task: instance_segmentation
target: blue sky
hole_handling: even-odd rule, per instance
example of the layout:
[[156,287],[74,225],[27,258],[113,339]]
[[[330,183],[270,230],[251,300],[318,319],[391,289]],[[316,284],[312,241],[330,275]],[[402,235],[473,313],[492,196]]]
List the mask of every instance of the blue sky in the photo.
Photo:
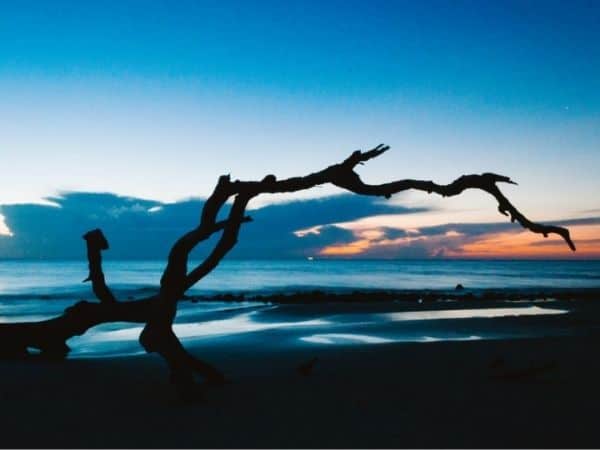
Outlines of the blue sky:
[[[351,151],[384,142],[393,146],[390,152],[360,170],[365,179],[375,182],[408,177],[448,182],[464,173],[492,171],[512,176],[521,186],[505,189],[518,206],[536,220],[555,220],[593,216],[598,205],[600,154],[600,4],[596,2],[471,1],[185,2],[19,2],[0,3],[0,204],[32,203],[64,191],[108,192],[165,202],[208,195],[219,173],[241,178],[260,178],[268,172],[283,177],[310,172],[345,158]],[[472,193],[446,202],[418,194],[401,195],[392,202],[420,211],[409,220],[412,227],[438,226],[445,222],[498,222],[495,205],[483,195]],[[407,222],[407,216],[372,219],[377,227]],[[336,189],[325,187],[302,194],[303,198],[336,194]],[[266,198],[254,203],[257,208],[276,199]]]

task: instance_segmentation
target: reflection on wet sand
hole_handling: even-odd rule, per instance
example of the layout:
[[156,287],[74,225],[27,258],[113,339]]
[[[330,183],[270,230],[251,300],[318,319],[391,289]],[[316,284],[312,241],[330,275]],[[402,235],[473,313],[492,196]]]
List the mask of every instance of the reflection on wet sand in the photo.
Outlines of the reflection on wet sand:
[[[194,308],[186,308],[185,313],[180,316],[186,322],[174,324],[174,331],[184,340],[203,340],[202,346],[225,342],[222,338],[235,338],[239,344],[248,339],[262,339],[260,332],[275,331],[279,334],[275,341],[286,345],[357,345],[405,342],[426,342],[489,339],[497,337],[480,319],[511,317],[553,315],[566,314],[567,310],[546,308],[538,306],[433,310],[423,311],[402,311],[379,313],[367,311],[359,312],[353,307],[333,315],[323,315],[323,310],[309,305],[290,308],[276,305],[252,305],[254,310],[230,308],[210,311],[200,310],[194,315]],[[80,337],[74,338],[70,341],[73,356],[101,356],[140,353],[137,340],[142,329],[141,325],[123,324],[111,324],[97,327]],[[460,327],[454,327],[452,321],[460,321]],[[438,321],[448,322],[443,328]],[[518,330],[511,330],[516,338]],[[228,314],[223,319],[219,314]],[[264,340],[266,346],[271,340]],[[490,326],[499,322],[490,322]]]

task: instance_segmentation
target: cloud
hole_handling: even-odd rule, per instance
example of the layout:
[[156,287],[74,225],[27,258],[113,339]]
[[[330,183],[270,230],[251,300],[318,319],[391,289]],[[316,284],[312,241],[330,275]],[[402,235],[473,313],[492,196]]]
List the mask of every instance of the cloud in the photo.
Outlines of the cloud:
[[[347,224],[363,218],[381,215],[402,215],[427,212],[425,208],[411,208],[373,198],[345,194],[322,198],[267,205],[248,212],[255,221],[243,225],[238,244],[227,257],[244,259],[277,258],[293,258],[313,256],[330,257],[397,258],[472,257],[556,255],[563,257],[571,256],[559,238],[542,239],[509,221],[486,223],[455,223],[407,228],[376,226],[352,230]],[[0,213],[6,221],[0,231],[0,258],[85,258],[85,249],[81,236],[88,230],[100,227],[109,239],[112,248],[105,256],[114,259],[164,259],[174,241],[198,222],[203,203],[203,199],[192,199],[169,204],[156,201],[103,193],[70,193],[48,199],[48,204],[0,206]],[[573,256],[590,255],[600,248],[600,216],[568,219],[548,223],[571,227],[579,252]],[[200,257],[212,248],[216,236],[200,246],[192,257]],[[225,206],[222,217],[228,212]]]
[[595,208],[593,209],[589,209],[580,211],[582,215],[583,214],[600,214],[600,208]]
[[[198,222],[204,200],[194,199],[167,204],[158,201],[119,196],[106,193],[68,193],[61,196],[49,198],[49,204],[35,204],[7,205],[0,207],[0,212],[5,218],[7,229],[12,230],[13,236],[0,235],[0,258],[85,258],[85,249],[81,236],[88,230],[99,227],[105,232],[112,246],[106,257],[122,259],[152,258],[161,259],[165,258],[173,242]],[[373,198],[343,194],[323,198],[268,205],[248,212],[255,221],[243,225],[238,244],[229,256],[236,258],[282,258],[311,256],[327,245],[349,243],[354,240],[354,233],[331,224],[355,220],[378,214],[405,214],[426,211],[422,208],[408,208],[378,201]],[[299,229],[316,228],[319,232],[300,238],[293,233]],[[210,248],[214,238],[197,252],[196,256]]]
[[[588,246],[596,246],[600,245],[600,238],[596,238],[594,239],[585,239],[577,240],[577,247]],[[561,244],[561,243],[554,240],[550,241],[546,240],[535,242],[529,244],[535,247],[555,247]]]
[[4,216],[0,213],[0,236],[12,236],[13,234],[6,224]]
[[587,217],[585,218],[578,218],[568,219],[556,221],[551,221],[547,223],[559,226],[566,226],[589,225],[595,225],[600,224],[600,217]]
[[422,227],[418,229],[405,229],[382,227],[354,230],[354,240],[344,243],[329,244],[320,252],[321,256],[383,258],[424,258],[447,257],[567,257],[600,257],[600,216],[589,218],[576,218],[546,222],[550,224],[569,227],[578,247],[578,253],[573,254],[567,248],[561,238],[554,236],[546,240],[540,240],[541,236],[523,229],[520,225],[509,222],[479,223],[453,223]]

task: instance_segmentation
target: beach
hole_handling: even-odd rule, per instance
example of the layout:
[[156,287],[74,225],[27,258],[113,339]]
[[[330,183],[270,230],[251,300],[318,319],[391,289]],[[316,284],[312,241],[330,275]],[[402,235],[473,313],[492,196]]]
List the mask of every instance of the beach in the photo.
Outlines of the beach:
[[[207,333],[206,320],[200,336],[184,338],[183,343],[197,356],[219,367],[231,382],[222,387],[202,386],[202,400],[191,404],[180,401],[168,383],[165,364],[155,355],[104,356],[86,357],[80,353],[63,362],[25,361],[1,361],[0,366],[2,441],[3,447],[352,447],[597,447],[600,443],[596,425],[599,400],[600,361],[596,357],[600,309],[589,300],[514,302],[501,305],[483,301],[469,305],[439,302],[427,305],[416,303],[335,303],[311,305],[246,305],[233,302],[213,313],[221,317],[207,322],[239,320],[249,309],[263,312],[251,315],[251,324],[288,323],[278,327],[254,327],[253,331]],[[456,318],[456,311],[488,310],[505,310],[492,317]],[[368,323],[368,314],[399,319],[386,322]],[[431,316],[431,312],[454,310],[454,317]],[[428,312],[429,320],[405,315]],[[513,308],[536,313],[515,314]],[[472,334],[485,328],[489,335]],[[340,326],[332,325],[336,316]]]
[[600,448],[600,176],[600,0],[550,1],[205,1],[0,1],[0,353],[0,448]]

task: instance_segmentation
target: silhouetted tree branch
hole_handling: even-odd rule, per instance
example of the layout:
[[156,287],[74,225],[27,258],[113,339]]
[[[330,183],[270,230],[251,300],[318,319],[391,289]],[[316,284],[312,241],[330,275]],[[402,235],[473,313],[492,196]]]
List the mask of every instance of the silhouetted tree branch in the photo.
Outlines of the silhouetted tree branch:
[[89,264],[89,275],[83,282],[91,281],[94,293],[101,302],[107,303],[116,302],[115,298],[111,291],[106,284],[104,274],[102,270],[102,266],[101,251],[109,248],[108,242],[100,229],[95,229],[85,234],[83,237],[86,241],[87,251],[87,256]]
[[[92,326],[111,321],[126,321],[146,323],[139,340],[146,351],[159,353],[168,364],[172,381],[184,398],[196,394],[194,376],[197,372],[211,382],[222,383],[226,379],[217,369],[189,354],[174,333],[172,327],[178,303],[186,291],[212,271],[236,244],[242,224],[251,220],[245,213],[249,200],[263,193],[291,193],[329,183],[357,194],[389,198],[394,194],[408,190],[417,190],[449,197],[458,195],[468,189],[477,189],[492,195],[497,202],[499,212],[520,224],[524,228],[543,235],[556,234],[562,237],[571,249],[576,249],[566,228],[532,222],[516,209],[498,188],[497,183],[516,184],[508,177],[491,173],[464,175],[447,185],[440,185],[430,181],[407,179],[376,185],[364,183],[354,169],[359,165],[379,156],[388,150],[388,146],[380,145],[366,152],[356,151],[342,162],[305,176],[277,180],[274,175],[268,175],[260,181],[231,181],[229,175],[221,176],[213,192],[206,201],[202,210],[199,224],[176,241],[170,251],[167,264],[160,281],[160,292],[155,296],[128,302],[118,302],[106,284],[102,268],[101,251],[108,249],[108,242],[98,228],[84,235],[87,245],[90,274],[88,278],[100,303],[80,302],[65,311],[62,316],[47,321],[15,324],[0,324],[0,351],[3,356],[24,357],[28,347],[40,348],[42,356],[63,357],[68,353],[67,339],[83,333]],[[189,254],[196,246],[216,232],[221,233],[217,243],[202,263],[188,271]],[[220,211],[230,198],[233,202],[226,220],[216,221]]]

